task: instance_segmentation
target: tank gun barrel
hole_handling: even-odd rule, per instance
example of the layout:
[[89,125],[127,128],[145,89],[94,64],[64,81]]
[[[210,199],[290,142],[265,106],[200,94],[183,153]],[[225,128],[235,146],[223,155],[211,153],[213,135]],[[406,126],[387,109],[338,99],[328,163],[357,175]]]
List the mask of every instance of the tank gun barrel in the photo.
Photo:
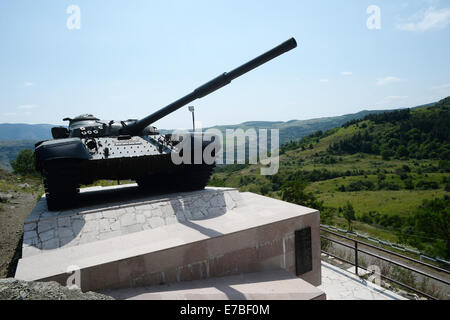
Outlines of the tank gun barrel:
[[149,125],[164,117],[191,102],[195,100],[203,97],[215,91],[228,84],[236,78],[269,61],[290,50],[297,46],[296,40],[292,38],[255,58],[229,72],[226,72],[213,79],[199,87],[189,94],[173,102],[165,107],[134,123],[125,128],[129,134],[137,134]]

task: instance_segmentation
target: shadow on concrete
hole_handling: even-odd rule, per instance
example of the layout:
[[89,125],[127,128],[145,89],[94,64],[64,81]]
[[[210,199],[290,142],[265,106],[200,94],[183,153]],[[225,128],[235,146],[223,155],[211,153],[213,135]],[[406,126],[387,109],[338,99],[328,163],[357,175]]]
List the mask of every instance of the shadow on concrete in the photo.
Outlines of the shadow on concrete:
[[14,251],[14,255],[10,262],[9,263],[7,269],[7,277],[14,277],[16,272],[18,262],[22,257],[22,251],[23,237],[23,233],[22,235],[16,246],[15,250]]
[[[122,205],[133,204],[140,200],[150,201],[168,199],[177,201],[181,204],[180,200],[176,197],[188,197],[200,191],[202,192],[202,197],[211,195],[211,199],[218,191],[207,189],[181,192],[176,191],[170,192],[162,190],[160,191],[138,187],[134,182],[133,184],[121,185],[119,187],[111,188],[107,188],[100,190],[84,191],[79,194],[75,205],[68,209],[74,209],[94,206],[96,207],[100,207],[105,204],[109,206],[113,206],[118,203]],[[222,192],[217,200],[220,205],[227,206]],[[209,214],[219,215],[226,212],[226,210],[219,212],[209,212]]]
[[[290,280],[296,277],[285,270],[278,269],[269,271],[249,273],[245,273],[234,275],[214,277],[204,279],[157,285],[101,291],[101,293],[111,296],[116,299],[141,299],[145,300],[174,299],[178,299],[182,298],[190,300],[218,299],[241,300],[246,300],[246,294],[254,295],[260,292],[250,292],[240,291],[232,286],[240,285],[288,280]],[[266,299],[269,298],[266,293]]]
[[123,185],[119,188],[110,188],[102,190],[85,191],[79,194],[76,205],[72,208],[81,208],[93,206],[98,207],[107,204],[108,206],[112,205],[112,206],[118,203],[125,204],[129,203],[133,203],[141,199],[151,197],[155,197],[155,199],[167,197],[167,194],[155,192],[155,191],[150,192],[147,190],[140,188],[135,184],[131,184],[127,185]]
[[[64,215],[38,221],[34,230],[25,231],[24,234],[23,242],[26,251],[28,247],[43,250],[41,251],[56,249],[66,245],[73,241],[81,232],[86,223],[85,218],[80,215]],[[25,250],[24,257],[29,255]],[[62,220],[65,220],[64,224],[61,223]]]
[[175,212],[177,219],[179,223],[196,230],[209,237],[216,237],[223,234],[213,229],[204,227],[192,221],[205,220],[223,215],[227,212],[226,201],[225,203],[224,193],[217,193],[216,191],[204,189],[206,190],[202,190],[202,195],[189,204],[186,204],[186,200],[181,201],[181,199],[174,199],[170,202],[173,212]]
[[[86,219],[90,215],[118,205],[122,207],[133,206],[145,202],[163,200],[169,202],[179,223],[196,230],[209,237],[216,237],[223,234],[215,230],[204,227],[192,221],[208,219],[225,214],[227,210],[224,193],[206,189],[201,190],[201,195],[197,195],[200,190],[188,192],[166,193],[160,193],[140,188],[135,183],[114,188],[107,188],[98,190],[84,191],[78,195],[76,206],[60,211],[48,211],[45,203],[45,199],[41,199],[44,212],[38,223],[34,235],[26,231],[24,241],[25,246],[33,247],[42,250],[50,250],[60,248],[69,244],[80,234],[87,223]],[[95,235],[88,233],[75,241],[80,244],[97,240]],[[76,214],[81,209],[84,214]]]
[[197,224],[190,221],[179,221],[179,223],[198,231],[199,232],[207,236],[208,237],[215,237],[223,235],[223,234],[213,229],[203,227]]

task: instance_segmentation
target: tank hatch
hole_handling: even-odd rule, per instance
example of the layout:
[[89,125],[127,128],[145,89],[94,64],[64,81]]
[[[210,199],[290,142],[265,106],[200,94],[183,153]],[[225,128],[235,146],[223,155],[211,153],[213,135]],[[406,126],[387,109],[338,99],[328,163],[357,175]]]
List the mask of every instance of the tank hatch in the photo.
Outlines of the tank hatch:
[[91,114],[83,114],[71,119],[73,118],[64,118],[63,121],[68,121],[73,122],[77,121],[96,120],[100,120]]

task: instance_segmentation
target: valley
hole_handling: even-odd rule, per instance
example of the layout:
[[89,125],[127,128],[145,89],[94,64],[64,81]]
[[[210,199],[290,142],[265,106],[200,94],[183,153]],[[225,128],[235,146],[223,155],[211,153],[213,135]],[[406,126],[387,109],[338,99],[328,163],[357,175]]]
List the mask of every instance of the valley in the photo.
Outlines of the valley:
[[[280,149],[280,168],[278,174],[271,176],[259,176],[259,165],[234,165],[217,167],[210,185],[231,187],[293,202],[321,210],[322,223],[336,225],[342,228],[349,228],[350,224],[353,229],[367,234],[394,242],[408,244],[435,255],[448,258],[450,254],[450,205],[450,157],[449,116],[450,98],[446,98],[434,106],[398,111],[366,117],[358,121],[350,121],[340,127],[324,131],[318,131],[299,140],[282,145]],[[345,207],[349,202],[355,212],[350,222],[344,218]]]

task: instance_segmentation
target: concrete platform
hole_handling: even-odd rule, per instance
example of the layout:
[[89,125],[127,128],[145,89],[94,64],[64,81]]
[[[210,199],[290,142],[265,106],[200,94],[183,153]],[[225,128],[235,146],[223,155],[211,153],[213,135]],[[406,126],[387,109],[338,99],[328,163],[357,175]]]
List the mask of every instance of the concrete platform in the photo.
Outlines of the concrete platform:
[[326,293],[327,300],[409,300],[394,292],[373,283],[365,280],[355,275],[354,270],[351,272],[332,265],[326,262],[322,261],[322,283],[318,288]]
[[[73,209],[60,211],[48,211],[45,196],[42,197],[25,221],[24,226],[24,238],[22,252],[24,257],[42,253],[49,250],[78,245],[128,234],[188,220],[194,220],[221,215],[237,206],[241,198],[237,190],[230,188],[208,188],[200,192],[189,192],[148,196],[134,184],[106,187],[92,187],[82,189],[79,206]],[[99,198],[99,203],[92,205],[92,197]]]
[[[294,231],[311,226],[312,260],[312,269],[299,277],[317,287],[321,282],[320,240],[319,229],[319,211],[251,193],[239,193],[236,189],[222,188],[210,188],[200,191],[167,195],[135,196],[133,185],[114,187],[120,191],[119,196],[109,188],[82,189],[82,195],[88,192],[90,199],[103,199],[105,192],[113,196],[109,201],[60,212],[48,212],[41,206],[34,210],[25,224],[25,231],[34,231],[37,236],[27,237],[25,254],[18,264],[16,278],[26,280],[57,281],[65,286],[69,275],[67,271],[70,266],[77,266],[80,270],[81,289],[95,291],[173,283],[248,273],[284,269],[295,275],[295,258]],[[51,246],[46,246],[40,237],[51,233],[54,240]],[[64,236],[68,225],[68,217],[72,228],[68,238]],[[165,222],[153,225],[151,219],[156,217]],[[82,241],[86,233],[92,235],[89,240]],[[110,233],[110,237],[102,238],[103,233]],[[112,230],[112,224],[118,225],[118,230]],[[41,239],[41,244],[28,239]]]
[[325,300],[326,296],[323,292],[312,285],[290,273],[282,269],[275,270],[214,278],[177,283],[157,286],[109,290],[101,292],[117,299],[126,300],[254,300]]

